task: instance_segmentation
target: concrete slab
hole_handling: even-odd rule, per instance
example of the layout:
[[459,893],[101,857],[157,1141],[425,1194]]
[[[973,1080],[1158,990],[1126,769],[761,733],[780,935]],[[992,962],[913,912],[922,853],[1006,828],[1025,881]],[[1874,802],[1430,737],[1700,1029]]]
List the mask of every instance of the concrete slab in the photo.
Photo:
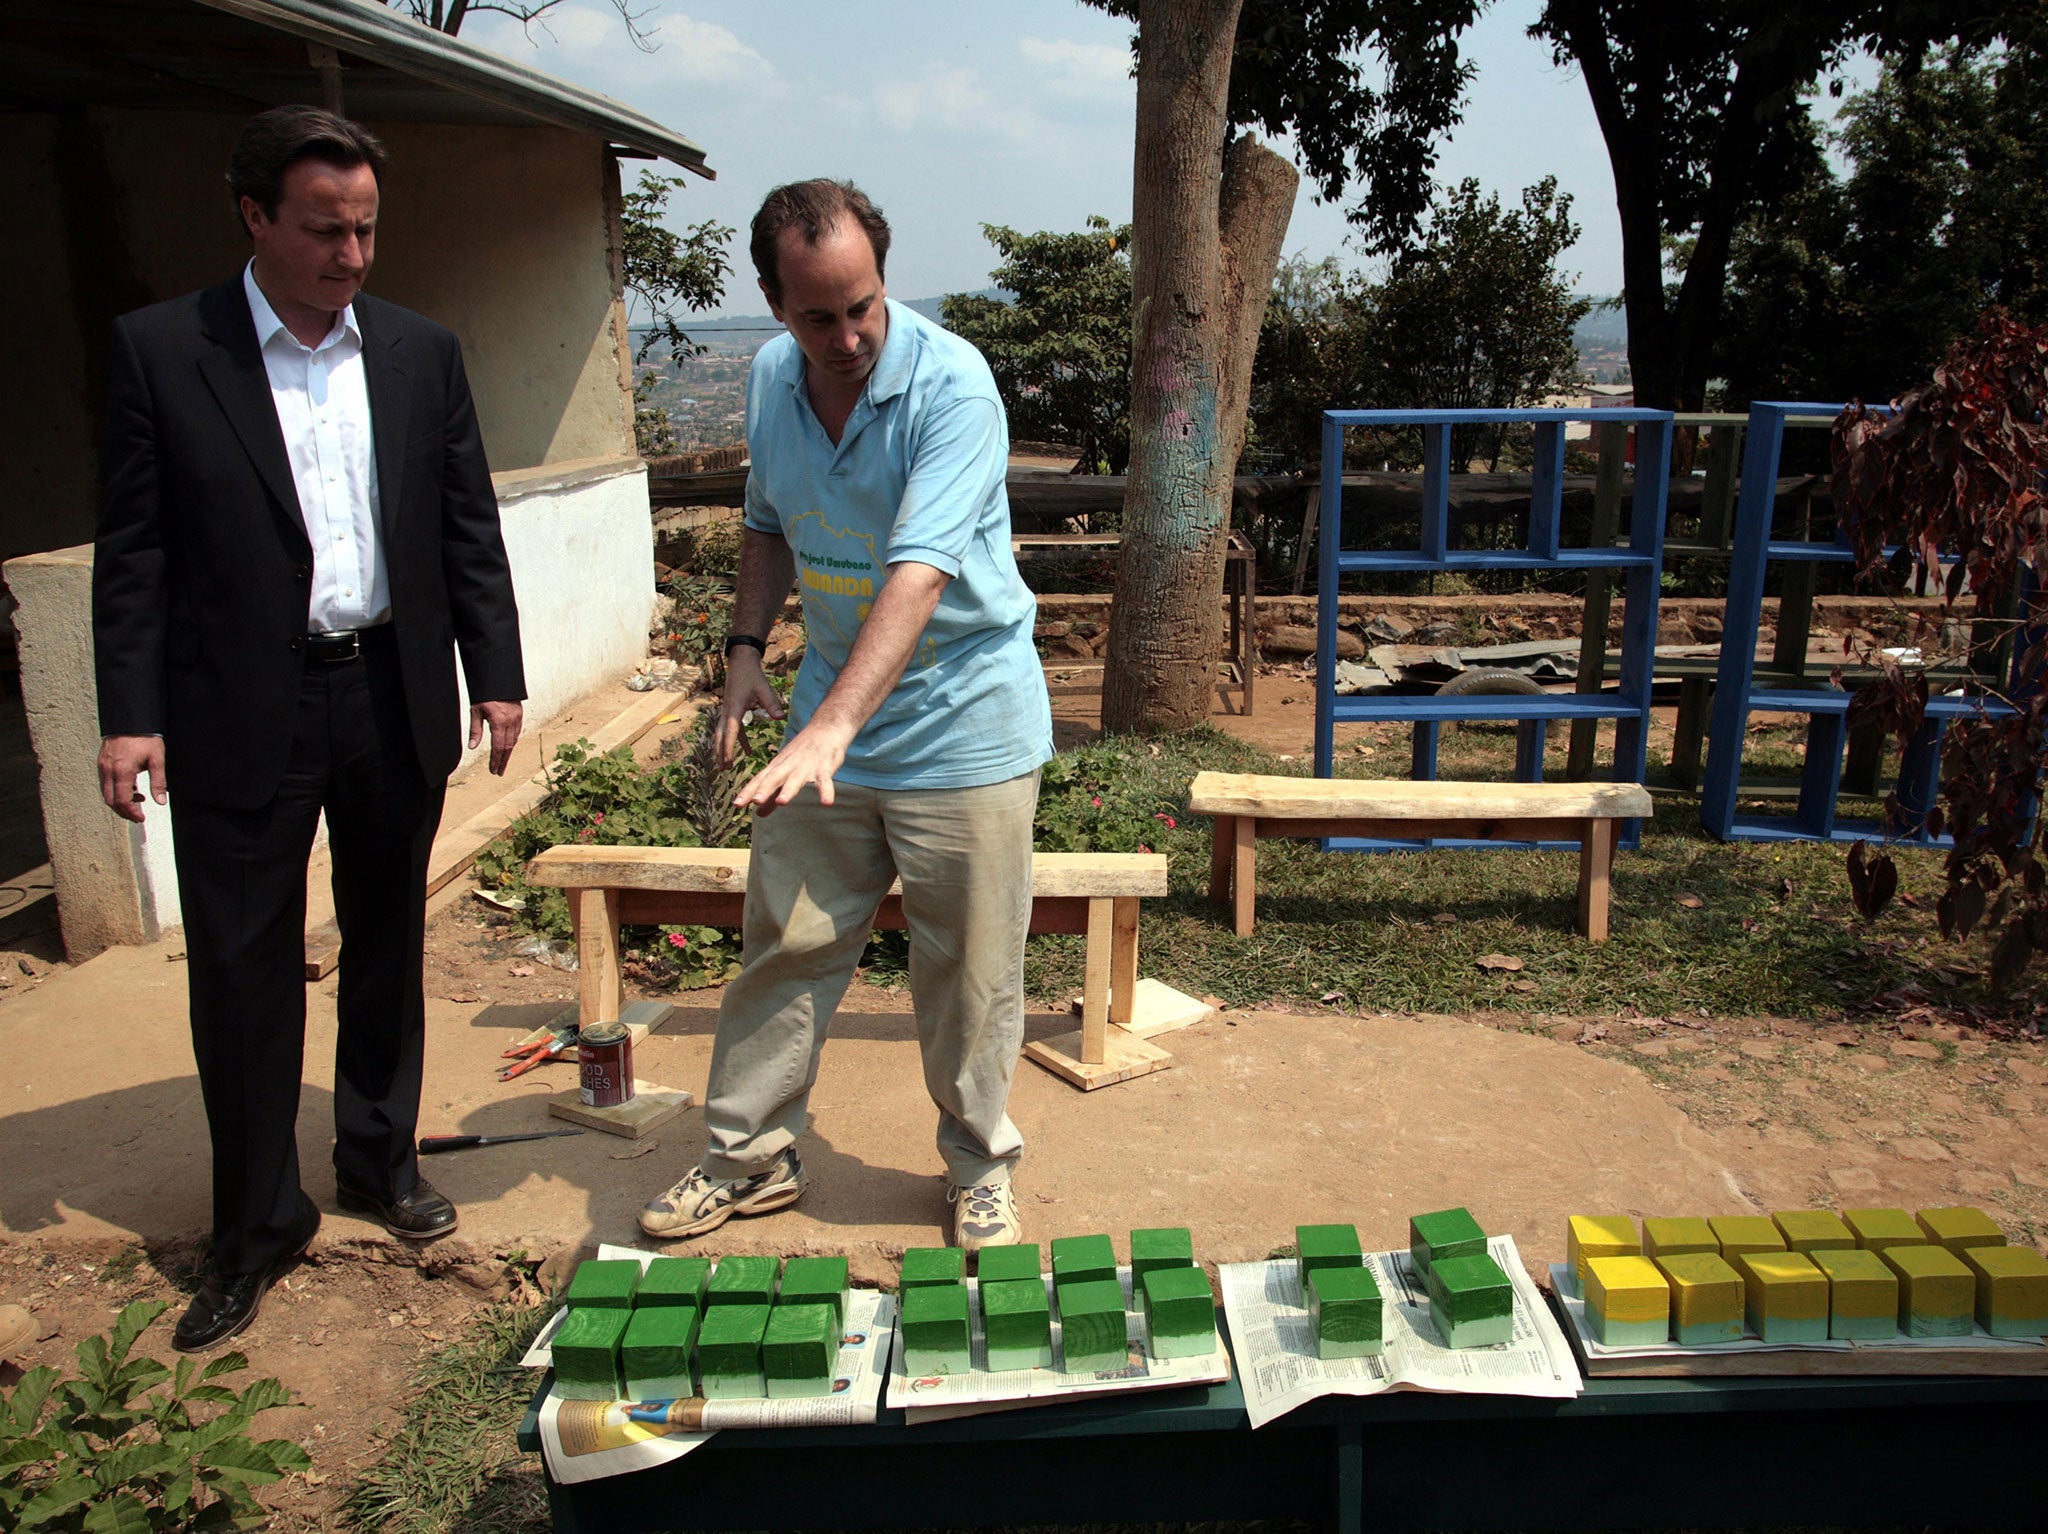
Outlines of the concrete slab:
[[[1751,1208],[1707,1138],[1632,1069],[1544,1039],[1444,1021],[1295,1016],[1257,1012],[1213,1017],[1174,1035],[1177,1069],[1086,1095],[1036,1069],[1019,1069],[1012,1110],[1030,1145],[1019,1181],[1022,1211],[1034,1238],[1108,1230],[1121,1245],[1131,1227],[1188,1224],[1206,1260],[1255,1259],[1290,1238],[1296,1223],[1350,1220],[1377,1246],[1400,1245],[1410,1213],[1463,1203],[1491,1230],[1511,1231],[1533,1263],[1560,1256],[1567,1214]],[[207,1141],[185,1025],[184,972],[174,944],[117,949],[50,980],[0,1013],[0,1054],[11,1066],[0,1092],[0,1230],[43,1239],[124,1234],[164,1243],[202,1235],[208,1222]],[[856,984],[825,1053],[804,1155],[814,1187],[794,1211],[731,1224],[695,1246],[717,1252],[845,1252],[868,1281],[890,1276],[902,1247],[942,1240],[947,1207],[906,997]],[[469,1150],[432,1159],[430,1177],[463,1208],[461,1241],[481,1251],[545,1252],[598,1240],[637,1241],[636,1207],[690,1167],[705,1142],[701,1110],[693,1108],[643,1142],[598,1135]],[[494,1133],[553,1128],[545,1102],[573,1081],[574,1065],[547,1065],[509,1084],[495,1080],[500,1050],[559,1011],[559,1003],[460,1005],[431,996],[423,1133]],[[332,979],[311,987],[300,1146],[308,1191],[331,1212]],[[702,1094],[716,1019],[708,993],[698,993],[637,1051],[639,1074]],[[367,1223],[329,1212],[323,1248],[384,1241]],[[1050,1013],[1031,1018],[1031,1038],[1071,1029],[1071,1019]]]

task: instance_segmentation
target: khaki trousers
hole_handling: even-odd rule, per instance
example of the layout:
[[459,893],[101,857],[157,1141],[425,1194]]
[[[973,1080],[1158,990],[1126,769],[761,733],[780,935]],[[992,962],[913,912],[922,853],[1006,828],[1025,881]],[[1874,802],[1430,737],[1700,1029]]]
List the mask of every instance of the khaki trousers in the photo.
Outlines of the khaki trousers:
[[1006,1108],[1024,1031],[1023,959],[1031,909],[1031,843],[1039,776],[1036,771],[1004,782],[961,789],[888,790],[838,784],[833,807],[821,806],[813,788],[754,824],[745,910],[743,972],[726,989],[714,1045],[705,1111],[709,1142],[702,1166],[712,1178],[741,1178],[759,1171],[801,1136],[830,1021],[853,976],[880,901],[900,875],[910,942],[909,974],[926,1086],[939,1112],[936,1143],[954,1185],[1007,1181],[1023,1144]]

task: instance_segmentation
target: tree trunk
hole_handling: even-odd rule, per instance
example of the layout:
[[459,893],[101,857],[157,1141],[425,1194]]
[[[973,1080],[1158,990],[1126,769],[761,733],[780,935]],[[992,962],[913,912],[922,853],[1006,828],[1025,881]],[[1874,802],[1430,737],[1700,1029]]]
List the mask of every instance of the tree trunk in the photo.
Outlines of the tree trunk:
[[1232,481],[1244,433],[1252,353],[1291,207],[1294,171],[1274,154],[1248,142],[1224,156],[1229,70],[1241,0],[1141,0],[1134,191],[1131,449],[1116,600],[1112,609],[1103,701],[1103,727],[1114,732],[1157,733],[1193,727],[1206,717],[1223,636],[1220,596]]

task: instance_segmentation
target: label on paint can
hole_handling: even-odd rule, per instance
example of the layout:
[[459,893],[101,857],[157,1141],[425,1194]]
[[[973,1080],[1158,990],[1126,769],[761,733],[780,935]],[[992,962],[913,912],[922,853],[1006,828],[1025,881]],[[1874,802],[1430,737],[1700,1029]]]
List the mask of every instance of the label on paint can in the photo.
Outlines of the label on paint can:
[[580,1063],[580,1099],[585,1106],[606,1107],[622,1105],[633,1098],[632,1037],[624,1025],[616,1022],[601,1022],[579,1030],[578,1041]]

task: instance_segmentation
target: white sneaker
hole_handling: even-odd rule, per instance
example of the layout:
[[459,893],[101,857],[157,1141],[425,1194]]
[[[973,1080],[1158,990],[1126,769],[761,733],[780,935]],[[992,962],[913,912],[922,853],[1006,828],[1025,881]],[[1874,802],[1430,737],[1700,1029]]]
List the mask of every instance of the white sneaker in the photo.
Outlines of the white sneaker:
[[956,1246],[971,1253],[984,1247],[1014,1245],[1021,1242],[1023,1234],[1011,1184],[1006,1181],[965,1187],[954,1185],[948,1187],[948,1202],[955,1205],[954,1228]]
[[648,1234],[665,1239],[678,1239],[703,1234],[724,1224],[730,1217],[766,1214],[795,1204],[807,1185],[795,1147],[787,1148],[763,1171],[742,1179],[724,1180],[711,1178],[700,1165],[664,1194],[648,1202],[639,1213],[639,1223]]

